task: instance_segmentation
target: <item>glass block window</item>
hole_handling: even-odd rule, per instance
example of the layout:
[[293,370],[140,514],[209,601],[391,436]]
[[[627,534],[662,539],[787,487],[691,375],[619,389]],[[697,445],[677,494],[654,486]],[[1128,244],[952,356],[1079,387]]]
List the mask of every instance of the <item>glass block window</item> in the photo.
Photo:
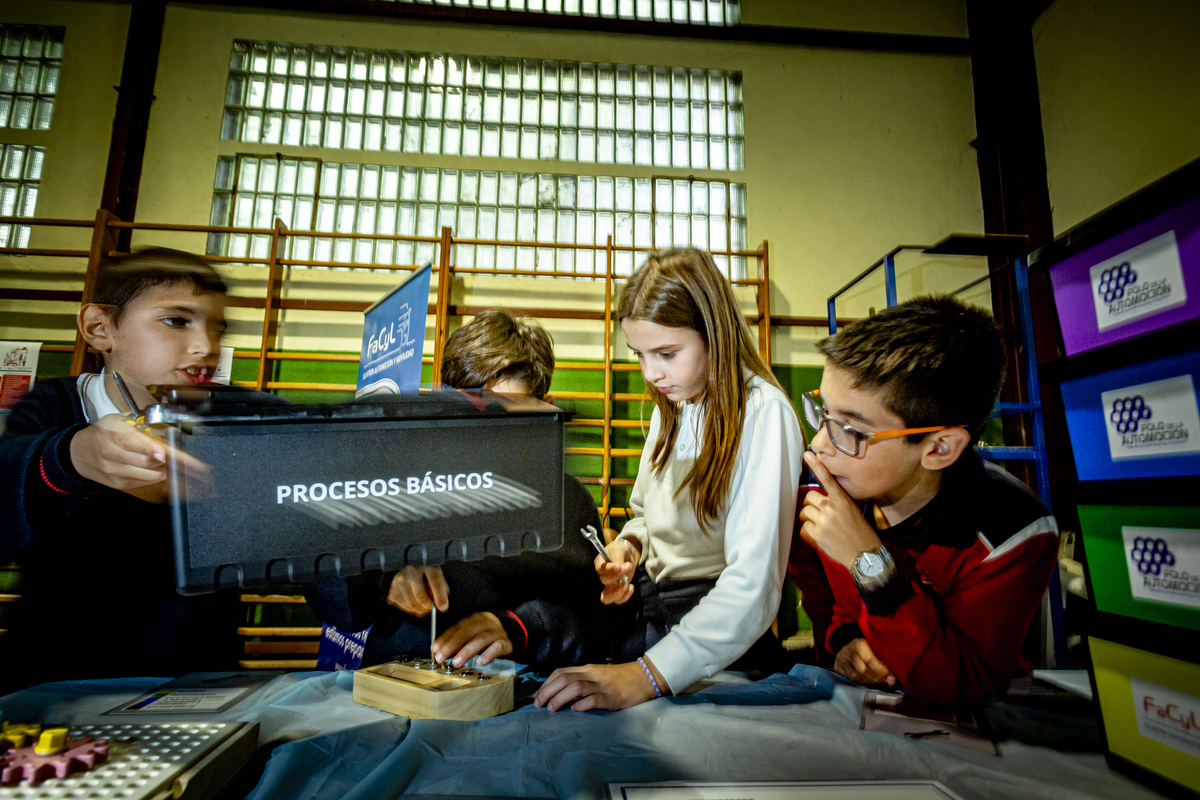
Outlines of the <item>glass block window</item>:
[[[0,144],[0,217],[34,217],[46,148],[11,144]],[[30,226],[24,225],[0,224],[0,247],[25,248],[29,246]]]
[[234,40],[221,138],[253,143],[398,152],[722,170],[741,170],[744,165],[742,73],[705,69],[436,54]]
[[[554,271],[586,276],[604,272],[604,252],[546,249],[538,244],[604,244],[611,234],[615,245],[650,249],[686,244],[717,251],[746,249],[745,184],[709,181],[462,170],[325,162],[277,157],[239,156],[218,159],[211,225],[270,228],[277,216],[292,230],[316,232],[316,237],[289,237],[288,259],[353,263],[416,264],[435,257],[435,244],[321,237],[320,232],[438,236],[443,225],[452,229],[456,238],[493,240],[512,244],[457,244],[452,255],[456,267],[484,269]],[[209,254],[266,259],[271,240],[267,234],[213,234],[208,245]],[[732,278],[746,277],[745,257],[715,256],[720,267]],[[616,273],[628,276],[636,264],[634,252],[617,252]]]
[[701,25],[736,25],[740,23],[740,0],[378,0],[382,2],[412,3],[470,8],[595,17]]
[[50,128],[60,71],[65,28],[18,25],[0,25],[0,128],[46,130]]

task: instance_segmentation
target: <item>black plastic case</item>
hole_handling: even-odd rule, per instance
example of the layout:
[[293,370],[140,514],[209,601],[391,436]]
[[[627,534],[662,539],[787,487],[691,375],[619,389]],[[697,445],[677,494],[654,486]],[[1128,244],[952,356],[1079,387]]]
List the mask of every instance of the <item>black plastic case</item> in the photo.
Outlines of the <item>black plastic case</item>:
[[372,569],[395,570],[407,564],[429,565],[558,549],[563,543],[563,461],[565,412],[543,403],[511,404],[499,399],[449,393],[388,398],[337,405],[255,404],[245,394],[211,395],[180,392],[147,410],[147,421],[166,427],[169,443],[210,466],[206,480],[187,475],[173,458],[170,465],[176,584],[181,594],[200,594],[231,586],[251,587],[273,582],[296,583],[327,575],[348,576]]

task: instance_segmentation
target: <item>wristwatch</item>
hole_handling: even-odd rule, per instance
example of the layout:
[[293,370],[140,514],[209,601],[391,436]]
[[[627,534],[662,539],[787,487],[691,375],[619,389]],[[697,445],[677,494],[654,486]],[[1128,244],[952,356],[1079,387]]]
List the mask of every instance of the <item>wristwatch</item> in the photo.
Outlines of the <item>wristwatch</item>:
[[871,592],[881,589],[889,583],[896,574],[896,569],[892,558],[885,545],[881,545],[873,550],[860,552],[851,566],[850,571],[855,583],[860,590]]

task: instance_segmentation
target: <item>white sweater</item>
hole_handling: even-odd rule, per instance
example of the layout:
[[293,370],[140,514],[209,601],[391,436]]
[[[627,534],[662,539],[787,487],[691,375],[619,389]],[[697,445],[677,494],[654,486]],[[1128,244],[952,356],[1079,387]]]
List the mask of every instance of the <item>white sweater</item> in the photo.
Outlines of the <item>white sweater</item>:
[[690,490],[675,493],[700,453],[703,405],[684,404],[674,449],[657,475],[650,462],[661,421],[657,407],[653,413],[630,502],[635,515],[625,525],[619,538],[635,539],[641,544],[642,560],[651,578],[716,578],[715,586],[647,655],[676,694],[700,678],[713,675],[740,657],[769,627],[778,609],[795,517],[803,442],[797,416],[787,396],[759,376],[753,376],[728,501],[706,532],[700,528],[693,510]]

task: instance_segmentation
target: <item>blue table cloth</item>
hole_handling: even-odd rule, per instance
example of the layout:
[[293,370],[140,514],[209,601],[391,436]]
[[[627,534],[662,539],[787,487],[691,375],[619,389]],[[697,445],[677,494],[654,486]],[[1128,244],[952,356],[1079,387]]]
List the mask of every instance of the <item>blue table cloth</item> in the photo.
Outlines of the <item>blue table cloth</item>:
[[[557,798],[601,798],[605,782],[641,780],[838,780],[937,779],[967,800],[1010,798],[1058,800],[1155,798],[1159,796],[1109,769],[1095,747],[1095,723],[998,704],[988,714],[1003,736],[998,757],[934,742],[858,730],[864,690],[817,668],[798,666],[790,673],[755,682],[718,683],[693,694],[659,699],[621,712],[551,712],[528,705],[537,684],[526,679],[517,686],[518,709],[499,717],[473,722],[410,720],[353,703],[351,673],[295,673],[277,678],[232,709],[203,718],[210,721],[258,721],[261,745],[274,749],[250,800],[380,799],[416,794]],[[30,719],[64,724],[94,722],[99,714],[164,682],[159,678],[47,684],[0,698],[6,720]]]

